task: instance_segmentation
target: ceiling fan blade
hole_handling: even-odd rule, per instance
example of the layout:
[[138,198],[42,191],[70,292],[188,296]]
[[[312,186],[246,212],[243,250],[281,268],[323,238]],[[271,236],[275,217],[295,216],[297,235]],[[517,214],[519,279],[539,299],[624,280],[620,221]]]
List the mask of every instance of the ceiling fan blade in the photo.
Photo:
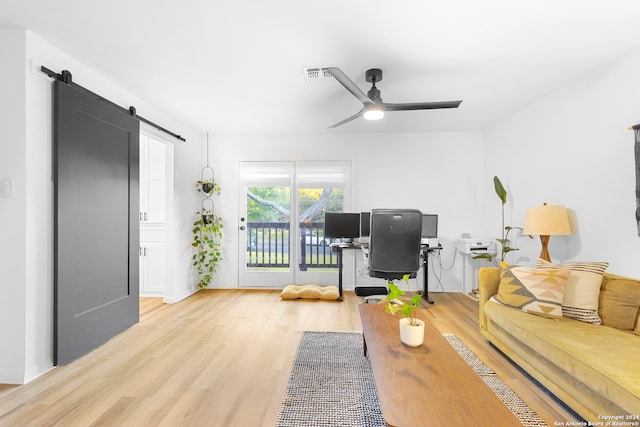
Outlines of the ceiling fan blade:
[[369,103],[373,102],[340,68],[334,67],[327,67],[326,70],[328,70],[335,79],[340,83],[353,95],[361,102],[364,104]]
[[457,108],[463,100],[458,101],[430,102],[402,103],[384,103],[382,104],[385,108],[386,111],[395,111],[418,110],[434,109]]
[[364,111],[364,106],[358,113],[343,120],[329,127],[331,128],[335,128],[347,123],[353,120],[362,116]]

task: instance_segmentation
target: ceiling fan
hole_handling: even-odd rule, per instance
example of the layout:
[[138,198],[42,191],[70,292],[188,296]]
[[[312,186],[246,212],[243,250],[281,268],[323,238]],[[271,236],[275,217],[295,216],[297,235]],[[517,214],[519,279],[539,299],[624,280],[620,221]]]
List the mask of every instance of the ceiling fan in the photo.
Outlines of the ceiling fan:
[[377,120],[383,117],[385,111],[396,111],[419,110],[434,109],[457,108],[462,101],[426,102],[402,103],[387,103],[383,102],[380,94],[380,90],[376,87],[376,83],[382,81],[382,70],[375,68],[366,71],[366,81],[372,83],[371,89],[365,94],[340,68],[334,67],[327,67],[326,70],[353,95],[363,104],[362,109],[357,113],[331,126],[332,129],[340,126],[362,116],[366,119],[371,120]]

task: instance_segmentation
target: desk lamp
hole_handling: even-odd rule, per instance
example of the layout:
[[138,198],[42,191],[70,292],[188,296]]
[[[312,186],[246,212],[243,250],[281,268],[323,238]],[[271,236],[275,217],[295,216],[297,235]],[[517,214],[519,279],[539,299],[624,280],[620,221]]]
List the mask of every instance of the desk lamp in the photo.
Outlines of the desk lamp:
[[569,235],[573,234],[567,210],[564,206],[556,205],[548,205],[545,202],[542,206],[527,208],[524,221],[523,234],[532,235],[539,235],[542,243],[542,249],[539,257],[544,260],[551,262],[550,256],[548,250],[548,242],[551,235]]

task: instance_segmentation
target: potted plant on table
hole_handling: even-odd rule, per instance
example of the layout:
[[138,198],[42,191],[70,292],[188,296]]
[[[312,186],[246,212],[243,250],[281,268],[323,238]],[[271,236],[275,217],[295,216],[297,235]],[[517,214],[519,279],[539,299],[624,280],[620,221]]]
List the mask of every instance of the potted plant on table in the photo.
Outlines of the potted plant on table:
[[[414,311],[419,308],[421,295],[417,293],[408,301],[399,299],[406,293],[402,289],[393,283],[389,283],[389,287],[390,291],[386,298],[387,302],[385,306],[385,311],[394,316],[396,312],[401,311],[402,317],[399,322],[400,326],[400,337],[402,342],[407,345],[413,347],[420,346],[424,340],[424,334],[425,324],[422,320],[415,317]],[[405,275],[402,280],[409,286],[409,275]]]

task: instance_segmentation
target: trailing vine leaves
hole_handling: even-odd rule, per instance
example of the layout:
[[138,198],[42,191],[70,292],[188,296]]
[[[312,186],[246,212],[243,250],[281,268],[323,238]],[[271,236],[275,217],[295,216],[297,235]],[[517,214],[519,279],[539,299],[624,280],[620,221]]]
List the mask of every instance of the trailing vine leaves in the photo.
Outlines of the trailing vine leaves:
[[[197,218],[193,224],[193,235],[192,246],[195,252],[192,258],[198,277],[198,286],[200,289],[207,288],[211,282],[217,266],[221,259],[221,249],[222,231],[223,227],[222,218],[218,216],[210,209],[203,209],[197,212]],[[211,189],[218,195],[220,190],[216,183]],[[202,184],[202,183],[200,181],[196,184],[199,192]]]

